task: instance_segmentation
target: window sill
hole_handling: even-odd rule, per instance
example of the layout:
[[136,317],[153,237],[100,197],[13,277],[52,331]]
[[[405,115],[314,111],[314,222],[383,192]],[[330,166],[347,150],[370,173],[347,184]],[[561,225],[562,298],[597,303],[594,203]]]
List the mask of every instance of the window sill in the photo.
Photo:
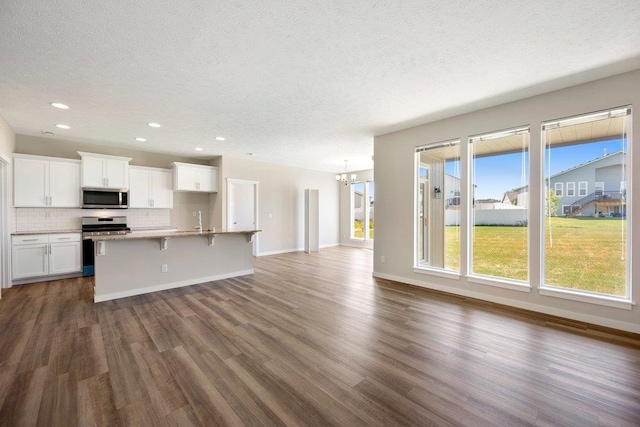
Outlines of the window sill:
[[446,278],[450,279],[459,280],[461,276],[459,273],[452,271],[430,267],[420,266],[414,266],[412,270],[416,273],[435,276]]
[[616,308],[631,310],[634,305],[636,305],[633,301],[602,295],[593,294],[565,289],[548,287],[539,288],[539,294],[545,296],[554,297],[576,301],[593,304],[601,305]]
[[531,291],[531,287],[528,283],[522,282],[502,280],[496,278],[492,278],[481,276],[467,276],[467,282],[477,284],[502,288],[521,292],[530,293]]

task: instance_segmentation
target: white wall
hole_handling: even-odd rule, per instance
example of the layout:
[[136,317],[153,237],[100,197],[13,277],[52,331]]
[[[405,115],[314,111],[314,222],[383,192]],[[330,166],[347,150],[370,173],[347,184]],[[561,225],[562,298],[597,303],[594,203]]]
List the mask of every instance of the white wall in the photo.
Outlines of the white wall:
[[11,155],[14,151],[15,147],[15,141],[16,137],[13,131],[6,122],[2,116],[0,116],[0,156],[6,161],[10,164],[12,159]]
[[[350,186],[335,182],[335,173],[333,176],[335,184],[339,189],[339,195],[340,199],[339,204],[340,208],[339,223],[339,241],[341,245],[360,247],[373,248],[373,242],[371,241],[355,240],[350,238]],[[357,176],[357,181],[374,181],[374,172],[371,168],[370,170],[352,171],[347,172],[349,177],[354,172]],[[375,219],[374,221],[374,227],[376,226]]]
[[[319,189],[320,221],[320,248],[338,244],[338,185],[335,179],[335,174],[261,162],[245,159],[225,156],[221,161],[220,190],[217,195],[216,206],[227,206],[221,199],[226,201],[226,188],[227,178],[259,181],[258,226],[263,232],[258,233],[258,242],[257,255],[263,255],[304,250],[304,189]],[[226,212],[214,212],[212,216],[213,226],[225,228]]]
[[[376,186],[376,223],[374,275],[398,281],[496,302],[640,333],[640,307],[636,305],[623,309],[541,295],[538,289],[541,282],[541,256],[532,253],[530,260],[530,281],[532,288],[530,292],[522,292],[479,283],[467,280],[467,253],[461,252],[461,278],[443,277],[433,274],[414,272],[414,164],[415,146],[427,143],[459,138],[465,142],[469,136],[529,124],[531,128],[531,195],[541,194],[542,152],[540,124],[544,121],[631,104],[640,107],[640,69],[625,74],[431,123],[376,137],[374,142]],[[542,200],[532,196],[530,203],[529,233],[532,248],[540,248],[542,241]],[[630,144],[631,158],[633,165],[630,191],[636,203],[640,202],[640,148],[640,131],[636,131]],[[632,255],[631,265],[640,265],[640,225],[632,228],[632,241],[635,245]],[[461,246],[468,247],[467,234],[468,203],[464,200],[461,212]],[[629,226],[640,223],[640,208],[629,213]],[[640,291],[640,281],[636,276],[632,283],[632,294],[636,302]],[[640,130],[640,112],[634,111],[633,127]],[[463,164],[467,162],[469,154],[464,142],[461,151]],[[462,183],[470,179],[463,167]],[[387,262],[380,262],[383,255]]]

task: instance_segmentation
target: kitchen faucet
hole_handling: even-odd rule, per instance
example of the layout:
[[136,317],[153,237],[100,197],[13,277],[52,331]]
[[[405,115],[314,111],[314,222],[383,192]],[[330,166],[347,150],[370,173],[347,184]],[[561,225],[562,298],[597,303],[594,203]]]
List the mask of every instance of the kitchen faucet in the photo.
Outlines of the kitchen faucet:
[[203,231],[202,226],[202,218],[201,211],[198,211],[198,225],[193,228],[198,229],[198,230],[201,235]]

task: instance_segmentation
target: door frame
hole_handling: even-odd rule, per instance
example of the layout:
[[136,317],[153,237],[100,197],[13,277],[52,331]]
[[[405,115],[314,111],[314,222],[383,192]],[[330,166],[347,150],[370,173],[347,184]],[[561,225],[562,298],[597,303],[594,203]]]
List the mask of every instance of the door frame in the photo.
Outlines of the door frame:
[[[259,195],[259,181],[241,179],[231,178],[227,178],[226,193],[227,197],[226,210],[226,229],[231,231],[232,220],[231,216],[232,210],[231,197],[231,189],[233,184],[252,184],[254,187],[254,215],[255,229],[259,229],[259,211],[258,207]],[[253,256],[257,256],[259,245],[259,233],[255,233],[253,236],[253,246],[252,250]]]
[[10,161],[0,156],[0,247],[0,299],[3,287],[7,288],[11,286],[10,240],[10,221],[9,217],[10,197],[10,190],[9,186],[10,178]]

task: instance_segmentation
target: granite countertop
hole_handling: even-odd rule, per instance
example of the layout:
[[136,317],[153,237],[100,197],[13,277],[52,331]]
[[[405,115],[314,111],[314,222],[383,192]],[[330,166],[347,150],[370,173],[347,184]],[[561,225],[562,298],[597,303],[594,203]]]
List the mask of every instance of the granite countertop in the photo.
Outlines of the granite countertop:
[[58,234],[75,233],[79,233],[83,232],[79,229],[74,229],[70,230],[57,230],[53,231],[49,230],[38,231],[34,231],[16,232],[10,234],[13,236],[34,235],[47,234]]
[[253,234],[262,230],[239,230],[235,231],[217,230],[203,230],[201,234],[198,230],[177,230],[173,229],[165,230],[157,230],[136,231],[123,235],[97,236],[92,236],[91,239],[95,241],[124,240],[149,239],[158,238],[183,237],[198,236],[213,236],[227,234]]

